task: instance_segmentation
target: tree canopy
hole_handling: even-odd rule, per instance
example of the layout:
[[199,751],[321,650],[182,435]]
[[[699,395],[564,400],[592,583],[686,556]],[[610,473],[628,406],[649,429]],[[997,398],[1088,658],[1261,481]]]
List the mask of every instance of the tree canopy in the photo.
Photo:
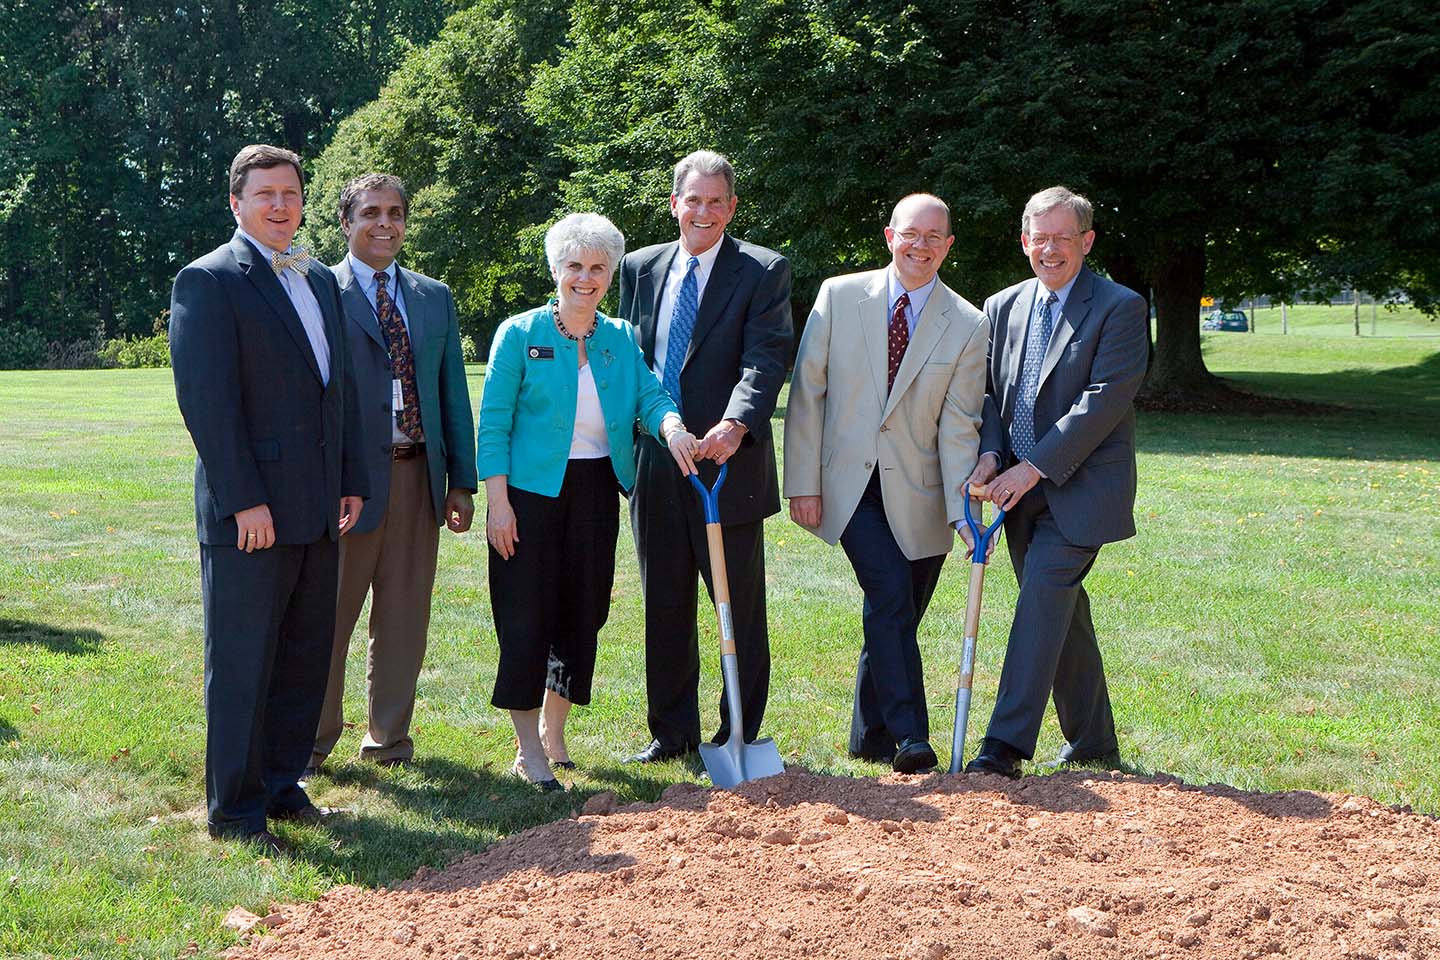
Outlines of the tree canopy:
[[[0,268],[8,284],[8,316],[75,329],[139,329],[160,304],[171,273],[223,230],[223,164],[240,142],[271,138],[315,157],[305,227],[329,260],[342,251],[333,205],[341,182],[370,168],[400,173],[414,193],[407,261],[454,286],[467,330],[482,341],[503,316],[534,304],[550,287],[539,248],[542,229],[568,209],[595,209],[613,218],[634,246],[675,236],[666,206],[671,164],[697,146],[725,151],[737,165],[741,206],[732,230],[790,256],[800,316],[823,277],[885,262],[881,229],[895,200],[928,189],[951,203],[957,240],[943,277],[972,302],[1029,273],[1018,246],[1020,208],[1034,190],[1063,182],[1097,203],[1095,265],[1152,298],[1158,317],[1150,390],[1185,395],[1212,387],[1200,354],[1197,313],[1202,292],[1230,299],[1352,286],[1378,294],[1401,289],[1427,309],[1437,307],[1435,202],[1440,191],[1440,12],[1421,2],[1062,0],[1049,4],[963,0],[929,7],[898,0],[595,0],[469,3],[441,26],[420,0],[340,0],[163,7],[141,0],[115,12],[94,2],[71,3],[59,18],[39,16],[32,0],[14,0],[0,19],[10,34],[0,71],[12,141],[0,145]],[[407,24],[421,47],[381,40],[376,24]],[[327,29],[291,29],[295,13]]]

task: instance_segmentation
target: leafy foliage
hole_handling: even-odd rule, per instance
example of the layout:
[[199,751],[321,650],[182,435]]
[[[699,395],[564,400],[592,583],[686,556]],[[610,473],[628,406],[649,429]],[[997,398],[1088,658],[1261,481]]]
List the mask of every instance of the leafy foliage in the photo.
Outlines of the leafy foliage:
[[524,100],[537,64],[563,41],[566,23],[562,7],[553,0],[517,6],[490,0],[451,16],[439,40],[417,52],[389,79],[379,98],[345,120],[316,164],[307,204],[307,228],[321,255],[331,263],[341,258],[345,248],[336,205],[341,186],[352,177],[375,168],[393,173],[407,181],[411,211],[403,258],[407,265],[452,284],[465,331],[487,346],[493,329],[509,314],[542,301],[551,286],[543,256],[543,230],[560,200],[559,181],[568,168],[527,110]]

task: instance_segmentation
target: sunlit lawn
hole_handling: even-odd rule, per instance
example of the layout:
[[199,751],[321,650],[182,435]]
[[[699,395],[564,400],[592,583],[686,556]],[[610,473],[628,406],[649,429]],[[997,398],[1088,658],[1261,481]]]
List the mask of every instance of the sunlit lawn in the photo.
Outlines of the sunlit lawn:
[[[27,957],[176,957],[192,939],[208,954],[233,941],[218,923],[228,908],[310,898],[336,883],[389,884],[529,825],[569,814],[589,792],[613,788],[623,799],[654,798],[669,781],[701,777],[696,763],[636,769],[618,761],[645,743],[641,613],[632,547],[622,530],[616,600],[602,643],[596,701],[573,721],[574,793],[543,799],[505,775],[514,749],[506,718],[488,705],[495,662],[481,536],[444,536],[430,649],[416,716],[417,765],[390,771],[343,759],[360,737],[349,731],[330,773],[312,784],[317,801],[353,811],[338,827],[288,830],[302,848],[296,861],[265,862],[242,846],[212,843],[203,832],[201,650],[198,569],[190,502],[192,451],[177,414],[168,371],[0,373],[0,405],[13,413],[0,435],[0,934],[0,954]],[[1141,415],[1139,537],[1105,549],[1089,579],[1125,756],[1135,769],[1252,788],[1358,792],[1440,814],[1440,681],[1436,558],[1440,543],[1440,328],[1421,319],[1395,320],[1405,338],[1369,338],[1367,306],[1360,338],[1335,333],[1346,319],[1292,311],[1289,337],[1261,309],[1259,334],[1205,334],[1206,362],[1244,388],[1325,402],[1334,412],[1311,417]],[[883,771],[843,757],[859,628],[859,592],[842,555],[777,516],[767,525],[773,686],[766,726],[790,762],[849,776]],[[953,674],[960,641],[965,565],[952,560],[922,632],[935,740],[946,760]],[[1015,587],[1001,550],[988,577],[971,730],[978,739],[991,704]],[[348,675],[347,717],[362,719],[363,648],[357,635]],[[706,704],[717,696],[713,626],[705,621]],[[1052,754],[1061,740],[1051,716],[1041,736],[1040,755]]]

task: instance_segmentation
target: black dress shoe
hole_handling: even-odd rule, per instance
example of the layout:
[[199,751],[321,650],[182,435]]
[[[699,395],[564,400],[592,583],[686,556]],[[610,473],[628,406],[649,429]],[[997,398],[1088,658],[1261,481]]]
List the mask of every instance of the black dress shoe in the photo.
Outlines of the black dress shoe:
[[1123,762],[1118,748],[1103,752],[1076,750],[1068,743],[1060,749],[1055,760],[1042,765],[1048,769],[1062,769],[1082,766],[1114,771],[1123,770]]
[[658,740],[652,740],[650,744],[637,754],[629,758],[627,762],[643,764],[663,762],[681,758],[692,752],[695,748],[688,746],[684,746],[677,748],[668,748],[661,745]]
[[297,823],[308,825],[316,825],[345,811],[339,809],[326,807],[320,807],[313,804],[308,804],[297,809],[273,812],[269,814],[269,819],[279,821]]
[[931,745],[926,740],[905,738],[899,745],[892,760],[892,767],[895,772],[912,774],[928,770],[935,767],[937,763],[937,757]]
[[983,739],[980,752],[964,768],[964,773],[989,773],[1012,779],[1018,779],[1021,775],[1021,762],[1023,755],[1017,750],[1005,742],[989,738]]

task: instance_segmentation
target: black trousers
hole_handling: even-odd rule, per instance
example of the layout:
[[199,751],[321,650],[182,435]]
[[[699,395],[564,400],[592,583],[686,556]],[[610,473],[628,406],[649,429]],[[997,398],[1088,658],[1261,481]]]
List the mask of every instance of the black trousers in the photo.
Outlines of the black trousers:
[[307,545],[287,545],[246,553],[232,546],[200,545],[205,634],[204,683],[207,726],[206,781],[209,831],[214,835],[244,835],[265,829],[267,815],[301,809],[311,801],[297,783],[310,757],[325,692],[334,628],[339,546],[327,537]]
[[863,617],[864,642],[858,661],[849,748],[852,754],[876,758],[893,754],[899,741],[909,738],[929,740],[929,721],[917,629],[935,590],[947,553],[910,561],[897,544],[885,515],[878,471],[871,479],[840,539],[864,594]]
[[[651,437],[641,436],[636,440],[638,481],[629,503],[645,605],[647,721],[651,736],[666,750],[696,747],[700,740],[697,575],[702,578],[713,602],[714,596],[705,526],[699,496],[676,466],[670,454]],[[736,648],[745,741],[756,740],[767,704],[770,668],[765,596],[763,523],[723,524],[723,538]],[[728,693],[723,691],[719,703],[719,723],[714,743],[729,739]],[[713,464],[707,474],[713,481]]]
[[619,520],[618,489],[610,458],[570,459],[558,497],[548,497],[511,486],[508,492],[520,539],[508,562],[491,546],[488,567],[490,599],[501,654],[491,704],[500,709],[525,710],[540,708],[546,688],[581,706],[590,703],[599,632],[608,618]]
[[1027,758],[1033,756],[1046,705],[1052,694],[1062,734],[1078,753],[1103,754],[1119,748],[1102,660],[1090,613],[1090,602],[1082,583],[1098,555],[1099,546],[1072,544],[1057,527],[1040,485],[1027,492],[1005,518],[1006,541],[1020,587],[994,708],[986,735],[1011,745]]

